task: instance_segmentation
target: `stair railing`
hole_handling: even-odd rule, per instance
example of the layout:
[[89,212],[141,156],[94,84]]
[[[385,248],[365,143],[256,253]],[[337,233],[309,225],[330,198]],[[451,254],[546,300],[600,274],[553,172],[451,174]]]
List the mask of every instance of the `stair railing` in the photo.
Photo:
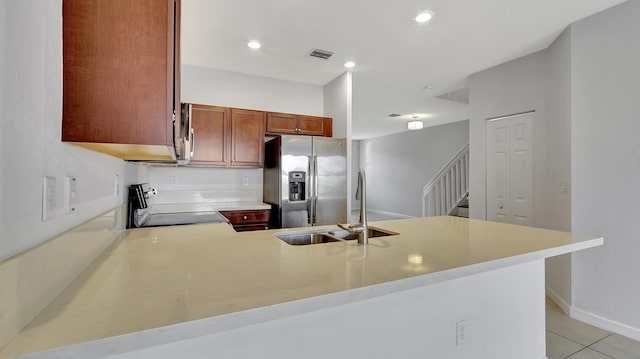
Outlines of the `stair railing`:
[[469,146],[468,144],[463,148],[440,170],[436,176],[423,187],[423,217],[446,215],[450,214],[457,205],[464,197],[468,195],[469,181]]

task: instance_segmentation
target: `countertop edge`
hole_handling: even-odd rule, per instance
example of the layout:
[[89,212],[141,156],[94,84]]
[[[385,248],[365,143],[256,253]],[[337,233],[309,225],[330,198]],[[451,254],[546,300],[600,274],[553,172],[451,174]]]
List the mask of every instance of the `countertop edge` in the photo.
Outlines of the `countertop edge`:
[[24,355],[16,358],[30,358],[71,357],[96,358],[123,353],[233,329],[277,319],[293,316],[398,292],[498,269],[600,246],[605,240],[601,237],[518,255],[446,270],[338,292],[307,298],[201,319],[95,340]]

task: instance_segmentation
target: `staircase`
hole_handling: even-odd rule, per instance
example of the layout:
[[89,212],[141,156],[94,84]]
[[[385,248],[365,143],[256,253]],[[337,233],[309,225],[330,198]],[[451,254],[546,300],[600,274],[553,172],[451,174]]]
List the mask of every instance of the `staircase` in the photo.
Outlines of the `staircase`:
[[432,180],[423,187],[423,217],[446,215],[455,215],[463,217],[468,217],[468,199],[469,177],[469,146],[468,144],[459,151],[451,161],[444,166]]
[[450,215],[455,216],[467,218],[469,217],[469,211],[468,196],[467,194],[460,202],[450,213]]

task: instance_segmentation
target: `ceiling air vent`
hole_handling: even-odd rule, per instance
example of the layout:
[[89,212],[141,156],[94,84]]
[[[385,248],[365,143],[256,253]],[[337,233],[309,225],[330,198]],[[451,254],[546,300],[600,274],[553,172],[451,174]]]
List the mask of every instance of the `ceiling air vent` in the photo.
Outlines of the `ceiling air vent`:
[[402,116],[401,114],[393,113],[391,114],[389,114],[388,117],[398,117]]
[[326,60],[330,58],[333,54],[333,52],[325,50],[317,49],[313,49],[309,52],[308,56],[314,57]]

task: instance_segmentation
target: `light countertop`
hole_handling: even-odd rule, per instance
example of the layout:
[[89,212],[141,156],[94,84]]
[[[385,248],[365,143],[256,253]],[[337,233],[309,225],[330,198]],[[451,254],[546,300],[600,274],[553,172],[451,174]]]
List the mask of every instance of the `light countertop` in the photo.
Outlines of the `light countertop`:
[[[371,238],[368,246],[339,242],[302,246],[288,245],[274,236],[277,230],[236,233],[230,226],[223,224],[209,224],[173,227],[159,227],[128,230],[0,352],[0,357],[21,354],[190,321],[253,309],[268,310],[280,304],[325,295],[343,294],[341,301],[354,301],[363,296],[374,296],[438,282],[601,245],[604,239],[581,238],[568,233],[446,216],[375,222],[373,226],[397,232],[398,236]],[[228,320],[244,320],[240,317],[222,316]]]

